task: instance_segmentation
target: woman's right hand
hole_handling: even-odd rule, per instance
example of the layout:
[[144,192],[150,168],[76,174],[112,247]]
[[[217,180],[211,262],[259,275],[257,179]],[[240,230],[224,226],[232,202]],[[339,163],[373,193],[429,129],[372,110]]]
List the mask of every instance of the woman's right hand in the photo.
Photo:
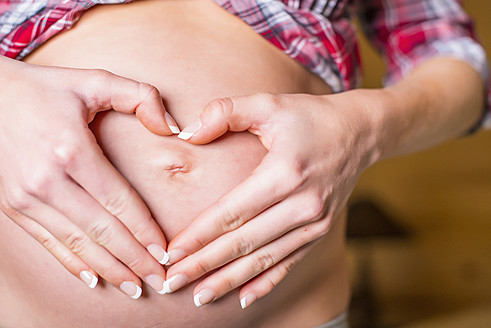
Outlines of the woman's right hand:
[[0,209],[11,219],[43,245],[70,272],[94,288],[99,275],[131,297],[137,299],[141,293],[140,277],[156,290],[162,293],[165,271],[158,261],[164,264],[167,260],[165,237],[142,200],[127,182],[104,156],[88,126],[98,112],[111,109],[124,113],[134,113],[149,130],[160,135],[170,135],[179,130],[172,118],[166,113],[159,91],[153,86],[120,77],[103,70],[88,70],[38,66],[0,57]]

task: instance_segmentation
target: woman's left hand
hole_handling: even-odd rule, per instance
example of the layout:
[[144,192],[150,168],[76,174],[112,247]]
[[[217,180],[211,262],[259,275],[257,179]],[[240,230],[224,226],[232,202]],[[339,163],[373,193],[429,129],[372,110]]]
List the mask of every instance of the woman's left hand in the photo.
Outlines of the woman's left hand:
[[383,91],[356,90],[334,95],[317,96],[302,94],[277,95],[273,94],[259,94],[215,100],[206,106],[199,120],[184,130],[178,137],[194,144],[205,144],[230,131],[248,131],[258,136],[268,152],[251,176],[200,214],[191,225],[178,234],[170,243],[168,249],[172,265],[168,271],[166,285],[168,292],[174,291],[215,269],[220,268],[196,286],[194,299],[197,306],[203,305],[219,298],[237,287],[243,286],[240,293],[241,304],[243,308],[269,293],[286,275],[293,265],[301,259],[314,243],[326,235],[347,201],[361,172],[377,159],[375,149],[374,119],[369,116],[370,110],[379,104]]

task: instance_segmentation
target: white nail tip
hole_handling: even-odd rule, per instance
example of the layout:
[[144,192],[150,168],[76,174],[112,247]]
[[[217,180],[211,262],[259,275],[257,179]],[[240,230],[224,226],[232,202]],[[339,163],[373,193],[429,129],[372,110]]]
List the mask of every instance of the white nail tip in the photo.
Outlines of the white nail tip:
[[168,263],[169,261],[169,254],[161,247],[155,244],[154,244],[147,246],[147,249],[154,258],[160,263],[164,265]]
[[167,291],[165,285],[165,281],[164,284],[163,288],[159,291],[156,292],[160,294],[163,295],[167,293]]
[[178,138],[185,140],[187,140],[193,136],[201,127],[201,122],[199,119],[184,129],[178,136]]
[[164,265],[168,264],[170,258],[168,253],[164,251],[163,258],[158,262]]
[[178,138],[185,140],[187,140],[191,138],[191,137],[194,133],[181,132],[178,136]]
[[200,307],[203,305],[200,302],[200,295],[201,297],[200,293],[199,293],[195,295],[194,298],[194,303],[196,307]]
[[164,284],[163,289],[164,293],[172,293],[172,291],[169,284],[173,279],[175,277],[172,277],[168,280],[164,281]]
[[80,276],[85,283],[92,289],[94,289],[96,286],[98,282],[98,278],[95,275],[88,271],[82,271],[80,274]]
[[129,296],[133,299],[137,299],[140,298],[140,297],[142,293],[142,288],[140,286],[136,285],[135,284],[136,288],[136,292],[133,296]]
[[247,297],[243,297],[240,301],[241,308],[244,309],[247,307],[246,298]]
[[169,125],[169,127],[172,133],[176,134],[180,133],[180,129],[177,126]]
[[94,277],[93,275],[91,283],[88,286],[92,289],[94,289],[98,283],[98,279],[95,275]]
[[168,112],[166,111],[164,115],[165,115],[165,117],[167,124],[171,131],[172,132],[175,134],[179,133],[180,131],[174,120]]

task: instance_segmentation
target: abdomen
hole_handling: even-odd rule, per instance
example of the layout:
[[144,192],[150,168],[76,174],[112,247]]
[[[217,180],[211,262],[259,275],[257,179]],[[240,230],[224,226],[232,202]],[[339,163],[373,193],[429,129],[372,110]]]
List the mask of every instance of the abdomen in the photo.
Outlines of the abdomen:
[[[26,61],[37,64],[87,68],[103,68],[120,75],[153,84],[161,91],[167,108],[182,128],[195,120],[206,103],[215,98],[266,91],[281,93],[329,93],[330,89],[322,81],[268,43],[243,23],[211,2],[203,1],[140,1],[127,5],[108,5],[96,7],[85,14],[73,30],[60,34],[28,57]],[[105,326],[130,327],[211,327],[250,326],[252,322],[261,322],[261,317],[278,312],[283,305],[293,303],[285,297],[295,292],[299,297],[313,272],[300,269],[293,271],[297,281],[289,280],[263,302],[247,311],[240,310],[237,292],[197,310],[192,301],[192,286],[170,295],[160,295],[147,288],[142,298],[134,302],[108,284],[91,290],[69,274],[42,247],[5,217],[0,216],[1,259],[0,276],[8,281],[8,287],[2,287],[0,295],[1,312],[6,311],[6,317],[0,319],[0,325],[8,326],[16,322],[16,326],[86,327]],[[248,176],[266,153],[258,139],[249,133],[227,134],[217,141],[205,146],[193,146],[174,137],[162,137],[149,133],[134,116],[109,112],[98,116],[91,126],[106,155],[142,196],[169,240],[192,221],[201,211]],[[332,249],[340,249],[342,244],[342,228],[335,228],[329,242]],[[331,262],[330,273],[335,271],[338,256],[332,251],[323,251],[324,263]],[[333,287],[333,293],[342,293]]]

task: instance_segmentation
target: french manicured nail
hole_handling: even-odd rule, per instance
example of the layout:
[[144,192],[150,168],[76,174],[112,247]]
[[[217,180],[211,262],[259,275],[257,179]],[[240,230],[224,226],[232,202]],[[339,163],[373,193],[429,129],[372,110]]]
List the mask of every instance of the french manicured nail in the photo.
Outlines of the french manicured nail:
[[186,252],[182,250],[176,249],[177,250],[172,250],[168,253],[169,259],[168,258],[168,263],[173,264],[181,260],[185,257],[186,257]]
[[145,278],[145,282],[150,286],[156,291],[160,294],[165,294],[164,285],[164,280],[161,276],[154,274],[155,275],[150,275],[146,277]]
[[242,309],[244,309],[250,305],[255,301],[257,300],[257,296],[254,294],[248,294],[240,300],[240,304]]
[[194,302],[196,306],[197,307],[201,307],[201,306],[209,303],[215,299],[215,295],[213,291],[208,289],[204,289],[194,296]]
[[188,277],[186,275],[182,274],[176,274],[164,282],[164,292],[167,293],[171,293],[186,285],[189,281]]
[[191,138],[199,129],[201,126],[201,122],[198,118],[198,120],[194,122],[185,128],[178,136],[178,138],[185,140],[187,140]]
[[141,296],[142,292],[142,291],[141,287],[130,281],[124,281],[120,286],[120,288],[122,291],[133,299],[137,299]]
[[166,111],[164,114],[167,124],[172,132],[172,133],[176,134],[180,133],[180,130],[175,121],[170,114]]
[[168,263],[169,261],[169,254],[161,247],[160,246],[155,244],[152,244],[147,247],[148,252],[160,263],[164,265]]
[[83,271],[80,273],[80,277],[91,289],[95,288],[98,282],[98,278],[95,275],[88,271]]

